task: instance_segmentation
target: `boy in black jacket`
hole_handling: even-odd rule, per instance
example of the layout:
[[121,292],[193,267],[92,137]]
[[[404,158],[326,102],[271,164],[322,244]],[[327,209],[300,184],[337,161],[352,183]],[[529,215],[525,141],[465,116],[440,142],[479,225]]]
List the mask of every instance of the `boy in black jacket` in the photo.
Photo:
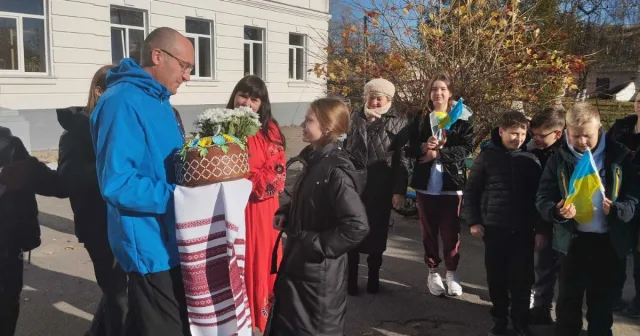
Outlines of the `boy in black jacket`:
[[[546,244],[542,250],[534,252],[534,262],[535,282],[532,288],[532,296],[529,320],[529,325],[548,325],[553,323],[551,315],[552,301],[554,296],[554,292],[559,264],[556,252],[552,249],[550,244]],[[539,160],[543,169],[548,160],[565,141],[563,137],[563,132],[565,125],[565,112],[563,108],[549,107],[536,113],[530,121],[530,131],[532,139],[527,147]],[[547,225],[551,228],[551,223]]]
[[23,254],[36,248],[40,245],[40,230],[38,220],[38,209],[35,194],[49,196],[64,197],[64,191],[55,171],[48,168],[45,164],[30,156],[20,139],[12,135],[8,128],[0,127],[0,336],[10,336],[14,334],[19,314],[20,295],[23,284]]
[[[559,252],[560,264],[559,291],[556,308],[555,336],[577,336],[581,333],[583,320],[582,310],[585,293],[587,304],[588,335],[610,335],[613,322],[612,309],[621,272],[622,258],[626,257],[631,245],[632,220],[638,203],[638,182],[637,173],[629,158],[629,151],[621,144],[605,138],[598,109],[588,103],[576,103],[566,115],[567,140],[548,161],[540,181],[536,205],[543,219],[554,224],[553,249]],[[571,185],[571,177],[581,157],[588,148],[592,152],[593,160],[604,186],[604,195],[597,190],[591,197],[591,207],[578,214],[575,204],[565,204]]]
[[492,132],[492,143],[475,158],[465,189],[462,212],[464,221],[470,225],[472,236],[483,238],[485,245],[485,264],[490,297],[493,305],[491,313],[495,323],[488,335],[504,335],[508,324],[509,309],[511,305],[511,317],[515,335],[532,335],[528,325],[529,304],[531,287],[534,279],[533,262],[534,247],[539,250],[544,244],[543,232],[547,232],[535,208],[535,197],[541,170],[540,163],[534,155],[523,150],[529,122],[521,112],[508,110],[501,118],[500,127]]

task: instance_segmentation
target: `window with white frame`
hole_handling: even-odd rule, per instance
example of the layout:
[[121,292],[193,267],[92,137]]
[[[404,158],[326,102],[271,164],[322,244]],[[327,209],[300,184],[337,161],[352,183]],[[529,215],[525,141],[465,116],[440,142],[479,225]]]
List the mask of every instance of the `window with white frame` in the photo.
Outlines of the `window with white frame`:
[[296,80],[304,80],[306,72],[305,70],[306,58],[306,36],[304,35],[289,33],[289,78]]
[[45,0],[0,0],[0,73],[48,73],[48,65],[47,24],[46,25],[47,9]]
[[264,37],[265,39],[264,29],[249,27],[244,27],[244,76],[253,75],[264,78]]
[[213,78],[213,66],[214,62],[213,53],[213,26],[211,21],[208,21],[186,18],[186,37],[191,41],[194,46],[195,52],[195,65],[191,73],[191,76],[202,78]]
[[145,12],[141,11],[111,7],[110,10],[111,34],[111,44],[112,62],[116,63],[124,58],[131,57],[140,63],[140,55],[142,47],[146,34],[146,29],[147,25]]

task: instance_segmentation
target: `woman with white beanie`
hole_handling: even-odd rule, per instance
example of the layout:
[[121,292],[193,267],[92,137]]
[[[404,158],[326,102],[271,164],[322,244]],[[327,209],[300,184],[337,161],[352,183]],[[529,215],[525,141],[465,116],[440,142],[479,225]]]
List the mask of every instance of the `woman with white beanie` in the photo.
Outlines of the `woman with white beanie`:
[[351,123],[344,146],[353,157],[367,167],[367,181],[362,198],[366,210],[370,228],[370,232],[366,240],[348,255],[348,293],[355,296],[358,292],[358,266],[360,253],[368,254],[368,276],[367,293],[377,293],[379,289],[379,273],[382,262],[382,256],[386,248],[391,207],[399,207],[403,205],[408,181],[408,162],[405,157],[403,147],[409,138],[404,136],[408,132],[402,131],[407,125],[407,118],[395,110],[392,103],[395,92],[395,86],[386,79],[378,78],[370,81],[364,87],[364,107],[353,112],[351,116]]

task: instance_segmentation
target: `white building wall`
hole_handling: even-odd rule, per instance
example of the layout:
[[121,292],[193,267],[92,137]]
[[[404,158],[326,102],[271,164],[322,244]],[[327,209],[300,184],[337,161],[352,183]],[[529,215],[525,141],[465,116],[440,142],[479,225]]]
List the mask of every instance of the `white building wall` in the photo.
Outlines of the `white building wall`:
[[49,49],[50,76],[24,76],[0,75],[0,106],[16,110],[49,109],[85,104],[90,80],[94,72],[101,66],[111,62],[110,26],[110,5],[143,10],[147,13],[149,31],[162,26],[167,26],[184,33],[186,17],[209,20],[214,21],[214,43],[215,75],[213,80],[194,80],[183,85],[177,95],[172,98],[172,103],[178,105],[224,104],[235,84],[243,75],[243,27],[247,25],[266,29],[266,82],[273,103],[308,102],[325,94],[326,84],[311,73],[305,82],[293,81],[288,78],[288,33],[306,34],[308,47],[308,69],[316,62],[322,62],[323,44],[326,39],[329,18],[327,0],[162,0],[48,0]]

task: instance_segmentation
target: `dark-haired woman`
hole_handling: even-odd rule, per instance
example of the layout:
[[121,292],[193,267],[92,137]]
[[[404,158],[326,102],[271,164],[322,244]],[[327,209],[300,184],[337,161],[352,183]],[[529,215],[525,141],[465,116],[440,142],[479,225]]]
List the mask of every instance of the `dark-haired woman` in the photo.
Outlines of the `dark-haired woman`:
[[227,108],[234,108],[242,106],[248,107],[260,115],[261,130],[255,135],[248,139],[250,174],[248,178],[253,184],[252,192],[245,211],[246,219],[246,240],[245,281],[249,302],[253,327],[263,333],[271,307],[275,275],[271,275],[271,256],[278,234],[272,227],[272,219],[279,206],[279,194],[284,190],[285,178],[285,139],[276,121],[272,116],[269,98],[265,83],[259,78],[255,76],[247,76],[238,82],[231,95]]
[[99,98],[106,89],[106,74],[113,66],[107,65],[100,68],[95,74],[90,86],[88,102],[85,107],[74,107],[57,110],[58,121],[64,130],[59,143],[59,163],[58,172],[65,185],[69,187],[71,205],[74,215],[75,233],[79,241],[84,244],[92,261],[97,282],[103,294],[87,336],[119,336],[125,334],[125,319],[127,312],[127,276],[115,259],[108,242],[106,204],[100,193],[96,171],[96,160],[91,138],[89,117]]

